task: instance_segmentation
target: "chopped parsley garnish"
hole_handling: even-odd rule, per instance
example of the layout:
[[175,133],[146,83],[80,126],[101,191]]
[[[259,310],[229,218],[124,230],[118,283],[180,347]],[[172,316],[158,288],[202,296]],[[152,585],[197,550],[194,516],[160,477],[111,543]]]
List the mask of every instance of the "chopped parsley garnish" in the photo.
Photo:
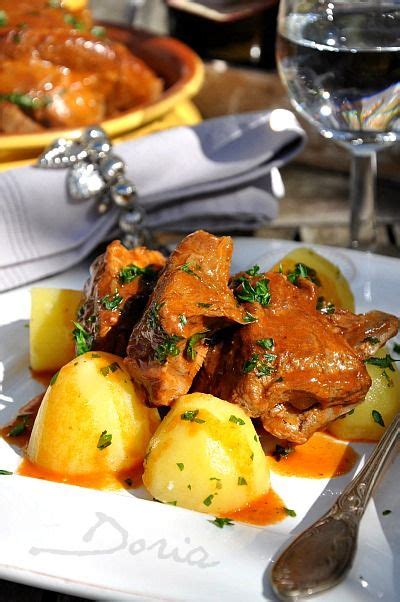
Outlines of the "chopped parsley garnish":
[[254,459],[254,453],[252,452],[250,456],[250,460],[253,461]]
[[389,509],[387,509],[383,511],[382,514],[383,516],[387,516],[387,515],[391,514],[392,511]]
[[213,304],[211,303],[207,303],[199,302],[195,304],[197,305],[197,306],[201,308],[208,308],[212,307]]
[[200,424],[205,422],[206,421],[199,418],[197,418],[198,413],[199,415],[199,410],[197,409],[195,410],[191,410],[187,411],[182,414],[181,415],[181,419],[186,421],[195,422]]
[[158,345],[154,352],[154,357],[160,364],[164,364],[167,360],[168,356],[174,357],[180,354],[180,350],[177,344],[183,338],[177,335],[166,335],[163,342]]
[[254,434],[254,438],[253,436],[255,442],[259,442],[260,441],[260,437],[256,434],[255,436]]
[[257,318],[250,313],[248,312],[246,312],[246,314],[243,320],[246,323],[253,323],[257,321]]
[[[189,263],[190,262],[186,262],[182,265],[181,265],[179,269],[182,271],[195,277],[198,279],[201,279],[199,275],[193,270]],[[196,264],[195,269],[201,269],[201,266]]]
[[92,359],[97,359],[101,357],[101,355],[97,353],[92,353],[91,355]]
[[61,0],[48,0],[48,2],[47,3],[50,8],[61,8]]
[[287,278],[292,284],[297,285],[299,278],[306,278],[318,286],[321,286],[320,280],[318,278],[317,274],[315,270],[301,263],[297,263],[295,266],[295,269],[287,274]]
[[350,411],[345,414],[345,416],[349,416],[353,414],[354,414],[355,408],[352,408]]
[[363,342],[366,342],[371,344],[372,345],[380,344],[378,343],[380,342],[379,339],[377,337],[369,336],[371,337],[366,337]]
[[282,445],[277,444],[275,448],[272,452],[272,455],[278,463],[282,458],[283,458],[287,457],[290,453],[294,451],[293,447],[288,446],[286,447],[280,446]]
[[237,481],[238,486],[248,485],[247,484],[247,482],[245,478],[241,476],[238,477],[238,483]]
[[316,308],[319,311],[323,314],[325,314],[329,315],[335,313],[335,306],[334,304],[330,302],[326,302],[325,298],[323,297],[319,297],[317,301]]
[[271,295],[269,287],[269,280],[265,278],[257,281],[254,286],[250,282],[246,277],[241,277],[236,280],[237,287],[234,294],[239,301],[246,302],[258,302],[264,307],[268,306],[271,299]]
[[118,291],[117,289],[112,297],[108,294],[101,298],[99,301],[101,305],[104,309],[113,311],[114,310],[118,308],[123,299],[123,297],[119,295]]
[[[49,97],[39,98],[26,93],[27,94],[14,92],[6,94],[4,93],[0,94],[0,102],[9,102],[18,106],[24,109],[36,109],[44,107],[51,103],[51,99]],[[18,33],[15,33],[13,37],[13,43],[19,43],[20,37]]]
[[286,513],[288,516],[292,517],[296,517],[297,515],[295,511],[286,507],[283,507],[283,509]]
[[13,472],[1,469],[0,470],[0,475],[12,475],[13,473]]
[[371,357],[364,360],[364,363],[367,364],[377,366],[383,369],[388,369],[394,372],[395,370],[394,365],[393,367],[393,362],[400,361],[393,358],[388,354],[386,354],[386,356],[382,358],[378,357]]
[[105,38],[107,33],[105,28],[101,26],[95,26],[91,29],[90,33],[95,36],[101,38]]
[[11,40],[12,38],[13,43],[18,44],[21,42],[21,34],[18,32],[13,32]]
[[54,385],[58,377],[60,371],[57,371],[52,377],[49,384],[50,384],[50,386]]
[[28,425],[29,420],[30,416],[28,415],[22,415],[17,417],[22,421],[19,422],[9,431],[8,436],[11,437],[16,437],[22,435],[25,431]]
[[87,352],[91,350],[91,347],[93,343],[93,335],[86,331],[81,324],[77,322],[73,322],[75,328],[72,333],[74,340],[75,340],[76,352],[78,356]]
[[382,373],[381,373],[385,380],[386,380],[387,386],[389,388],[393,387],[394,385],[392,378],[387,374],[386,370],[383,370]]
[[245,425],[245,421],[242,418],[231,415],[229,419],[229,421],[234,423],[238,425]]
[[193,360],[194,360],[197,355],[197,352],[195,348],[196,345],[207,336],[208,332],[207,331],[205,332],[195,333],[188,339],[186,349],[186,355],[188,359]]
[[189,485],[188,483],[187,488],[191,491],[192,488],[190,483]]
[[167,502],[167,504],[175,506],[177,505],[177,501],[176,500],[174,501]]
[[178,463],[176,464],[179,470],[182,471],[184,470],[184,464],[182,463]]
[[123,284],[127,284],[134,280],[138,277],[144,275],[154,275],[154,269],[150,266],[142,268],[134,264],[131,264],[121,269],[118,275],[119,281]]
[[185,326],[187,323],[187,318],[185,314],[180,314],[179,317],[179,323],[181,326]]
[[97,446],[98,449],[102,450],[111,445],[112,441],[112,435],[111,433],[107,433],[107,430],[104,430],[101,434],[98,441]]
[[213,493],[208,496],[203,500],[203,504],[207,506],[210,506],[214,497]]
[[372,417],[375,423],[376,423],[382,427],[385,427],[385,425],[384,421],[380,412],[376,410],[372,410]]
[[265,338],[256,341],[256,344],[266,350],[270,350],[273,349],[274,345],[274,341],[273,338]]
[[0,10],[0,27],[3,27],[7,25],[8,23],[8,16],[5,10]]
[[222,483],[220,478],[214,477],[212,477],[208,480],[213,481],[215,481],[215,485],[216,489],[222,489]]
[[207,520],[212,524],[213,524],[219,528],[221,528],[221,529],[225,526],[234,526],[234,522],[231,520],[233,519],[216,517],[214,520]]
[[245,361],[242,368],[243,373],[247,374],[254,371],[258,378],[271,375],[277,369],[270,364],[275,360],[277,356],[273,354],[266,353],[262,355],[257,354],[253,354],[250,360]]
[[119,362],[114,362],[111,364],[100,368],[100,373],[105,377],[109,375],[111,373],[113,373],[119,369],[120,367],[118,363]]
[[69,25],[75,29],[81,31],[85,29],[85,24],[77,19],[76,17],[71,14],[66,14],[65,13],[64,18],[65,23]]
[[260,266],[259,265],[255,265],[250,268],[250,269],[246,271],[246,275],[247,274],[253,277],[254,276],[258,275],[260,270]]

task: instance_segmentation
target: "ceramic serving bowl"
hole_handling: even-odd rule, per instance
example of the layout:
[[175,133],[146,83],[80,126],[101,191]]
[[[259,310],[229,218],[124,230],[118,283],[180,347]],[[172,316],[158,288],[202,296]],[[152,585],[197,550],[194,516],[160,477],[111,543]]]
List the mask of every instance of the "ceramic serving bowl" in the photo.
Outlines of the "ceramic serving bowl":
[[[164,90],[156,101],[139,105],[114,117],[104,120],[101,124],[111,138],[116,138],[161,118],[174,108],[179,103],[194,96],[201,87],[204,75],[203,64],[197,55],[187,46],[173,38],[153,35],[146,32],[120,26],[106,26],[110,38],[126,45],[137,56],[146,62],[164,82]],[[16,161],[34,157],[58,136],[79,137],[83,128],[67,129],[49,128],[40,133],[20,134],[0,134],[0,162]]]

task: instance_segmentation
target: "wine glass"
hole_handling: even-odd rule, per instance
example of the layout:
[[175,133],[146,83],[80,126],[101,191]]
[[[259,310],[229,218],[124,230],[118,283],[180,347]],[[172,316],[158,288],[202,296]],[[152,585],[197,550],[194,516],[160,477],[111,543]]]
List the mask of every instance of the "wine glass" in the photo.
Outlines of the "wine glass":
[[277,60],[281,78],[287,87],[292,104],[326,138],[333,139],[351,151],[352,159],[350,195],[351,207],[350,234],[352,248],[374,249],[376,244],[375,213],[376,178],[376,152],[400,140],[400,0],[281,0],[278,19]]

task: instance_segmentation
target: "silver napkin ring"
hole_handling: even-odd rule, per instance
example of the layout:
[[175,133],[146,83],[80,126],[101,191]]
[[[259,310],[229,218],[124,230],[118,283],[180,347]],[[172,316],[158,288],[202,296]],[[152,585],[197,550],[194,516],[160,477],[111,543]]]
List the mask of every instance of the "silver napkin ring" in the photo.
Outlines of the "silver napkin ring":
[[122,241],[127,248],[131,248],[145,244],[150,245],[150,236],[143,224],[146,213],[137,201],[137,193],[135,185],[125,177],[125,164],[123,160],[112,152],[112,143],[104,130],[99,126],[91,126],[84,130],[80,138],[76,139],[58,138],[39,156],[35,167],[54,169],[61,169],[68,168],[66,182],[67,192],[70,198],[75,201],[96,200],[98,214],[104,214],[113,207],[120,209],[119,226],[122,232]]

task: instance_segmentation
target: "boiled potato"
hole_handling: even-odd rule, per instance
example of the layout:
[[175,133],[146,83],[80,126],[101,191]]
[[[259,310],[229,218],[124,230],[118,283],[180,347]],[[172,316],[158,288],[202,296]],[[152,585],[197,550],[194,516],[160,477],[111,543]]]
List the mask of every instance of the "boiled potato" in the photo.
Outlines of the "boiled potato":
[[[328,427],[330,433],[339,438],[349,440],[364,440],[375,441],[379,440],[386,428],[400,409],[400,376],[397,369],[393,372],[387,368],[384,370],[380,367],[367,364],[367,369],[372,379],[372,385],[366,396],[365,401],[356,407],[353,413],[337,420],[331,423]],[[382,418],[385,427],[383,427],[374,420],[373,411],[378,412]],[[374,357],[385,357],[388,351],[385,347],[376,353]],[[375,418],[379,420],[379,416],[375,414]]]
[[72,335],[73,322],[76,318],[76,312],[82,297],[81,291],[50,288],[33,288],[31,292],[30,344],[30,366],[35,371],[46,371],[55,372],[74,357],[74,343]]
[[347,281],[340,271],[338,267],[311,249],[305,248],[296,248],[289,253],[271,269],[274,271],[278,270],[281,265],[284,274],[286,274],[293,271],[296,264],[301,263],[315,271],[320,284],[318,287],[319,296],[324,297],[327,302],[333,303],[336,307],[355,311],[354,297]]
[[88,0],[62,0],[62,7],[73,12],[82,10],[86,8],[87,8]]
[[268,492],[269,486],[269,474],[265,456],[250,418],[237,406],[207,394],[195,393],[179,398],[170,412],[162,422],[150,442],[146,457],[143,482],[153,497],[160,501],[199,511],[222,515],[245,506]]
[[28,458],[35,464],[41,467],[63,475],[81,475],[129,469],[142,462],[151,436],[159,422],[155,417],[156,410],[151,410],[144,405],[141,390],[134,385],[125,369],[121,358],[104,352],[89,352],[76,358],[63,367],[53,380],[47,391],[34,424],[27,452]]

